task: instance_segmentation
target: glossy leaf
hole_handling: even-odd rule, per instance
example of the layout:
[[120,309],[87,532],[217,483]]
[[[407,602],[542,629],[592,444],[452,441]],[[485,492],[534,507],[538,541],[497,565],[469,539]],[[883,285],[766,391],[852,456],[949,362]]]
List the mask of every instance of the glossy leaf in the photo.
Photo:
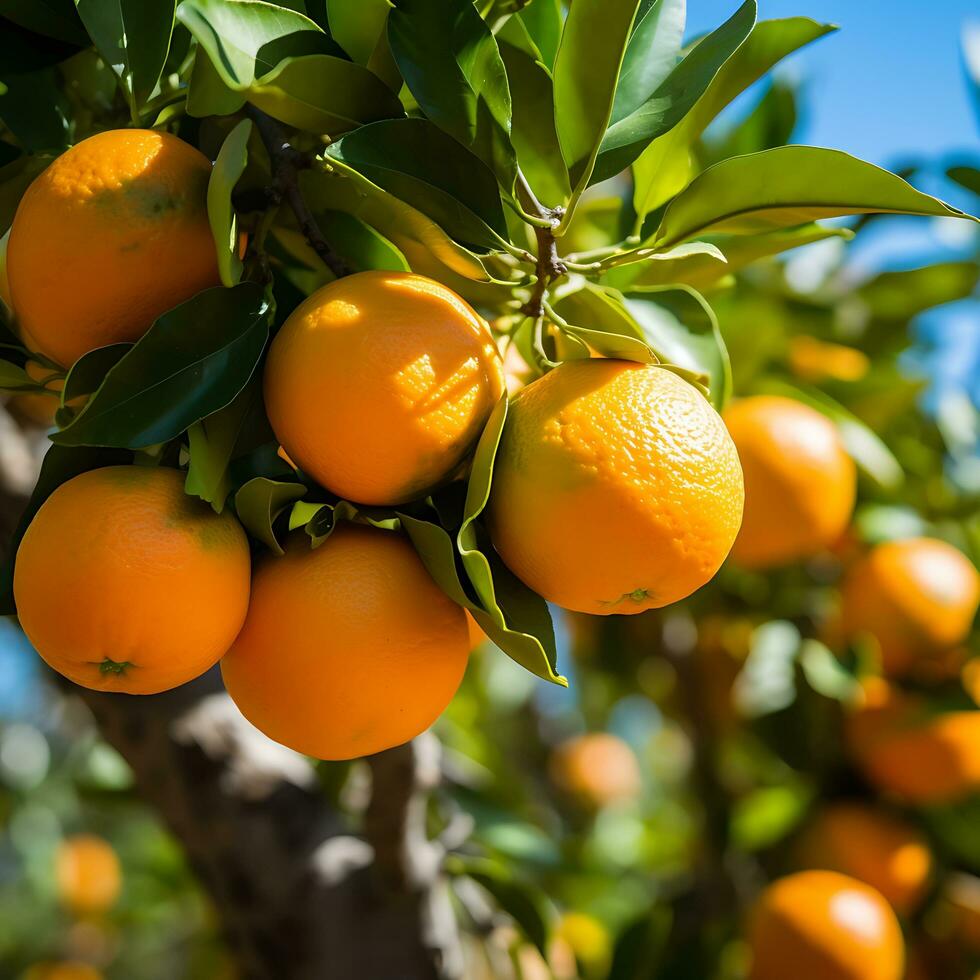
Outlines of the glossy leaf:
[[540,54],[544,66],[550,70],[554,66],[563,28],[563,21],[561,0],[535,0],[526,5],[515,15],[521,22]]
[[367,66],[385,29],[386,20],[392,5],[386,0],[359,0],[355,4],[348,0],[325,0],[330,34],[349,56],[357,63]]
[[408,204],[428,215],[457,241],[495,249],[508,233],[496,180],[488,168],[461,145],[428,120],[413,118],[378,122],[348,134],[327,148],[325,157],[345,164]]
[[510,141],[511,123],[511,95],[506,71],[493,34],[470,0],[401,0],[388,16],[388,36],[393,55],[406,84],[427,117],[468,149],[494,171],[507,191],[513,189],[516,172],[514,151]]
[[262,353],[268,336],[268,308],[261,285],[247,282],[230,289],[210,288],[158,318],[149,330],[111,370],[73,422],[51,438],[60,445],[90,445],[140,448],[168,441],[199,420],[229,404],[248,382]]
[[556,306],[556,312],[569,321],[568,332],[587,344],[595,351],[606,357],[619,358],[645,363],[658,363],[658,358],[644,339],[641,329],[621,302],[611,292],[588,283],[581,290],[565,295]]
[[867,426],[839,403],[818,389],[797,387],[775,379],[769,379],[759,386],[762,392],[791,398],[808,405],[830,418],[837,426],[846,448],[863,474],[884,489],[895,489],[904,482],[904,473],[900,464],[883,440]]
[[240,520],[251,535],[268,546],[277,556],[284,553],[274,529],[276,520],[290,504],[304,496],[308,490],[302,483],[277,481],[262,477],[257,477],[244,484],[235,494],[235,509]]
[[108,373],[132,348],[133,344],[119,343],[92,350],[78,359],[67,373],[61,395],[61,407],[65,408],[70,402],[90,394],[98,389],[105,379]]
[[683,189],[699,170],[694,157],[694,145],[711,121],[743,91],[768,72],[773,66],[793,52],[835,30],[833,26],[798,17],[758,22],[746,40],[726,62],[684,119],[665,135],[655,140],[634,163],[634,208],[640,219]]
[[668,132],[690,112],[725,63],[749,35],[754,25],[757,9],[756,0],[746,0],[737,12],[724,24],[697,44],[656,89],[649,93],[638,107],[612,124],[603,137],[591,182],[595,182],[613,176],[633,163],[652,141]]
[[153,92],[167,58],[174,24],[176,0],[76,0],[76,7],[86,29],[103,59],[113,70],[132,109],[134,119],[139,120],[138,112]]
[[802,146],[789,146],[725,160],[704,172],[668,206],[653,239],[656,245],[668,247],[707,232],[751,234],[791,227],[816,219],[875,212],[962,217],[970,217],[939,200],[916,190],[907,182],[885,170],[836,150]]
[[332,209],[351,214],[377,230],[397,247],[415,271],[441,280],[454,275],[478,282],[489,282],[491,278],[479,257],[455,242],[430,218],[372,182],[355,170],[332,159],[331,164],[336,173],[319,173],[307,171],[300,175],[300,184],[306,199],[315,212]]
[[72,44],[85,45],[89,41],[72,0],[0,0],[0,15],[29,31]]
[[611,115],[619,72],[640,0],[577,0],[572,5],[565,22],[554,70],[554,86],[557,133],[573,187],[583,188],[588,182]]
[[730,360],[717,320],[710,306],[695,289],[681,286],[664,286],[640,293],[630,293],[625,296],[624,305],[642,329],[647,340],[662,360],[706,377],[710,400],[718,411],[722,410],[731,394],[732,384]]
[[635,26],[626,49],[617,87],[611,121],[615,123],[632,113],[665,81],[679,61],[686,20],[686,0],[643,0],[637,14]]
[[511,17],[498,34],[499,49],[508,75],[513,101],[513,113],[511,137],[521,169],[539,200],[551,208],[567,201],[571,191],[568,175],[556,132],[553,83],[549,72],[537,56],[535,46],[519,18]]
[[226,137],[220,149],[209,179],[207,194],[207,206],[209,220],[216,247],[219,272],[222,284],[226,286],[233,286],[240,280],[243,266],[239,253],[240,249],[240,236],[237,216],[232,203],[233,191],[247,164],[247,146],[252,127],[252,121],[246,119],[239,122]]
[[[315,132],[341,133],[363,123],[402,114],[402,107],[388,87],[371,70],[347,60],[343,51],[315,22],[295,11],[254,0],[184,0],[178,10],[178,18],[198,40],[199,49],[190,88],[189,111],[194,115],[223,114],[236,111],[246,100],[285,123]],[[210,69],[197,69],[203,55],[210,63]]]
[[22,366],[5,360],[0,360],[0,390],[29,390],[38,388],[38,384],[26,372]]

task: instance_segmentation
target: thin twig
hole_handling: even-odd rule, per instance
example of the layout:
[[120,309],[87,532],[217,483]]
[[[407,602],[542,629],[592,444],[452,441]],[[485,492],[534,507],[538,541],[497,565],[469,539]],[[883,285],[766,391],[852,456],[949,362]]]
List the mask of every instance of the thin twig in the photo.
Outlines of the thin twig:
[[270,159],[273,179],[272,193],[275,200],[285,202],[293,212],[308,243],[335,276],[340,277],[350,274],[352,270],[347,264],[332,248],[323,235],[301,192],[298,179],[299,173],[310,166],[308,158],[289,143],[278,123],[265,113],[251,105],[247,105],[245,111],[255,124]]
[[544,314],[543,302],[549,286],[553,281],[566,274],[568,270],[558,252],[555,231],[560,224],[564,211],[561,207],[547,208],[538,201],[523,175],[519,171],[517,186],[522,205],[531,213],[548,223],[543,226],[537,224],[533,225],[537,243],[536,272],[537,278],[530,298],[521,311],[530,317],[539,318]]

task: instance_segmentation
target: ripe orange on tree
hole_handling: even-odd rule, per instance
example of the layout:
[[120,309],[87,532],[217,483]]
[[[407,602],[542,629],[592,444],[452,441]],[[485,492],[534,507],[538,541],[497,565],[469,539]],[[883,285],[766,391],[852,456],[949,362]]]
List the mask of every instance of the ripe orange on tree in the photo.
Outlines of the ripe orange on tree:
[[908,915],[916,909],[928,889],[933,867],[932,855],[927,840],[914,826],[882,809],[858,802],[841,802],[828,805],[819,812],[804,831],[798,846],[798,855],[801,867],[837,871],[855,878],[877,889],[900,915]]
[[913,804],[926,805],[954,802],[980,789],[980,710],[963,710],[929,714],[921,699],[905,694],[881,679],[867,688],[864,702],[847,720],[847,734],[852,754],[868,780],[879,790]]
[[635,754],[625,742],[610,733],[598,732],[575,737],[557,746],[550,759],[550,772],[555,783],[565,792],[587,807],[597,809],[613,803],[635,799],[641,792],[641,775]]
[[122,871],[116,852],[106,840],[93,834],[77,834],[62,841],[55,854],[55,879],[59,900],[75,914],[90,914],[104,912],[113,906],[119,897],[122,885]]
[[742,526],[732,552],[733,559],[746,568],[761,569],[775,567],[812,556],[832,545],[845,529],[853,512],[856,490],[856,469],[833,423],[818,411],[791,399],[778,396],[754,396],[735,401],[725,409],[724,419],[736,446],[744,474],[745,502]]
[[853,565],[846,576],[841,591],[841,624],[844,635],[852,640],[864,635],[871,637],[880,651],[883,670],[892,676],[902,676],[924,659],[935,660],[938,656],[957,647],[968,635],[980,601],[980,575],[967,557],[952,545],[932,538],[916,538],[879,544]]
[[743,502],[742,477],[735,449],[720,417],[697,389],[668,369],[619,360],[594,359],[565,362],[519,392],[513,401],[496,459],[487,514],[493,544],[510,570],[546,599],[571,610],[599,614],[636,613],[680,600],[707,582],[723,563],[738,530]]
[[271,424],[288,457],[304,472],[340,497],[367,504],[388,505],[403,503],[424,495],[452,476],[475,443],[504,388],[502,361],[487,323],[452,290],[424,276],[372,270],[344,277],[316,291],[291,314],[270,346],[264,379],[265,402]]
[[83,687],[136,694],[158,693],[191,680],[215,664],[228,648],[244,621],[249,595],[250,558],[246,534],[231,513],[215,514],[208,505],[183,493],[184,474],[164,467],[112,466],[85,472],[57,488],[39,509],[19,545],[14,572],[14,597],[21,626],[42,658],[58,672]]
[[202,153],[178,137],[156,130],[120,129],[98,133],[66,151],[35,179],[19,203],[10,234],[7,263],[12,304],[19,328],[27,346],[66,366],[91,349],[119,342],[137,340],[160,314],[219,281],[216,250],[208,220],[206,199],[211,163]]
[[814,870],[799,872],[777,880],[765,889],[753,912],[749,932],[751,955],[750,980],[884,980],[901,980],[904,968],[904,944],[901,930],[895,914],[882,895],[869,885],[833,871]]
[[246,623],[221,665],[227,690],[245,716],[268,736],[300,752],[322,759],[346,759],[372,754],[406,742],[428,728],[448,704],[462,680],[470,647],[465,611],[437,588],[408,539],[399,533],[343,523],[315,550],[302,535],[292,538],[283,557],[271,557],[256,569]]

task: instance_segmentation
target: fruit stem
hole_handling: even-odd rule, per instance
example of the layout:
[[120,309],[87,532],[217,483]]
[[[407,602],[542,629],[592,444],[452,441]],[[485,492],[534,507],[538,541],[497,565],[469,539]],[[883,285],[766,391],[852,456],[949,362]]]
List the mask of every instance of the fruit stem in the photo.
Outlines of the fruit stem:
[[252,105],[246,105],[245,112],[253,121],[269,156],[273,179],[271,191],[273,199],[278,202],[284,201],[293,212],[308,243],[334,275],[338,278],[349,274],[353,271],[328,243],[306,203],[298,183],[299,173],[310,166],[310,160],[289,143],[279,125],[274,119]]

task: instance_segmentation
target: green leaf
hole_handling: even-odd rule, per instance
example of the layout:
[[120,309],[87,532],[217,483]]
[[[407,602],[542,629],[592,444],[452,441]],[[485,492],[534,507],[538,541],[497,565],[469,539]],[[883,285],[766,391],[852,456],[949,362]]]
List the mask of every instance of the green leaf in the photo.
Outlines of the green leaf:
[[246,168],[248,157],[248,142],[252,127],[251,120],[246,119],[239,122],[227,136],[220,149],[209,179],[207,194],[208,216],[217,251],[218,265],[221,281],[224,286],[233,286],[240,280],[243,267],[239,254],[240,237],[237,216],[232,203],[232,196],[235,186]]
[[[519,664],[538,676],[566,687],[566,679],[556,673],[557,655],[551,618],[544,600],[528,589],[501,562],[477,520],[482,513],[489,497],[495,455],[499,446],[507,413],[507,400],[505,396],[499,402],[487,423],[474,455],[457,543],[464,569],[495,631],[503,629],[512,634],[525,634],[525,642],[517,642],[513,635],[504,650]],[[474,613],[478,623],[483,627],[484,619]],[[486,629],[487,634],[493,639],[492,630]]]
[[643,0],[640,5],[634,29],[626,49],[616,91],[611,121],[618,122],[636,110],[668,77],[679,61],[686,20],[686,0]]
[[904,323],[930,308],[970,297],[980,281],[980,266],[973,260],[936,263],[915,269],[899,270],[882,273],[864,283],[854,291],[854,296],[862,302],[872,319]]
[[375,229],[355,216],[339,210],[329,210],[318,215],[320,227],[328,242],[355,271],[377,270],[400,271],[411,271],[409,264],[399,249]]
[[[303,129],[337,135],[361,124],[402,114],[401,104],[387,86],[371,71],[346,59],[342,50],[316,23],[298,12],[256,0],[183,0],[176,15],[198,40],[199,48],[191,81],[188,111],[195,115],[224,114],[236,111],[246,100],[285,123]],[[198,68],[203,56],[210,62],[210,69]]]
[[961,186],[975,194],[980,196],[980,169],[970,166],[961,165],[949,168],[946,172],[947,177]]
[[694,145],[709,124],[728,104],[781,60],[798,49],[835,30],[832,25],[819,24],[805,17],[758,22],[747,39],[726,62],[691,110],[676,127],[653,142],[634,164],[634,208],[640,220],[683,189],[698,170],[694,157]]
[[617,81],[631,30],[640,0],[575,0],[566,18],[554,70],[555,113],[559,140],[573,186],[577,189],[587,186],[612,111]]
[[0,572],[0,615],[16,615],[13,599],[13,569],[17,550],[25,532],[42,505],[57,488],[72,478],[90,470],[107,466],[127,464],[132,461],[132,453],[115,449],[95,448],[73,448],[50,446],[44,457],[34,489],[6,548],[7,557]]
[[561,0],[533,0],[516,14],[539,52],[544,66],[550,70],[554,66],[563,28],[563,20]]
[[38,388],[38,384],[28,376],[23,367],[8,361],[0,360],[0,390],[29,390]]
[[98,52],[116,75],[130,105],[134,121],[139,122],[139,112],[155,88],[168,55],[174,24],[176,0],[75,0],[79,15]]
[[104,381],[109,371],[131,350],[133,345],[128,343],[118,343],[90,351],[77,360],[67,373],[61,395],[60,404],[63,409],[73,400],[88,395],[97,390]]
[[550,74],[542,62],[522,21],[512,16],[498,34],[499,50],[506,68],[513,100],[513,113],[511,137],[522,172],[538,198],[550,207],[566,202],[571,192],[567,171],[556,132],[553,84]]
[[656,89],[649,93],[640,105],[628,114],[613,122],[604,135],[591,179],[593,183],[613,176],[632,164],[651,142],[677,125],[693,108],[725,63],[749,35],[754,25],[757,11],[757,0],[746,0],[737,12],[717,30],[700,41]]
[[457,241],[497,249],[508,234],[496,180],[490,170],[467,150],[432,123],[424,119],[412,118],[373,123],[348,134],[326,149],[326,158],[343,163],[413,207],[428,215]]
[[55,69],[46,69],[41,71],[15,75],[4,75],[0,87],[0,118],[26,153],[60,153],[68,147],[70,140],[69,121],[67,115],[67,106],[58,86]]
[[563,318],[572,321],[566,326],[562,325],[562,330],[570,333],[604,356],[636,361],[642,363],[658,363],[658,358],[644,339],[640,328],[619,299],[603,288],[587,283],[581,290],[567,294],[556,304],[555,309]]
[[730,359],[714,312],[702,296],[692,287],[673,285],[653,288],[642,293],[629,293],[624,299],[624,306],[640,325],[647,340],[663,361],[707,377],[710,401],[720,413],[731,394],[732,383]]
[[510,140],[512,107],[507,74],[493,34],[470,0],[401,0],[388,16],[388,37],[393,55],[406,84],[427,117],[481,160],[495,173],[508,191],[513,191],[516,174],[516,160]]
[[883,489],[894,490],[904,483],[904,472],[901,465],[886,444],[866,425],[835,400],[818,389],[795,386],[775,379],[767,379],[757,386],[762,393],[784,396],[806,404],[828,417],[837,427],[846,448],[863,474]]
[[188,428],[188,446],[189,463],[185,485],[185,492],[210,503],[215,512],[221,513],[231,488],[229,469],[232,460],[240,449],[250,417],[262,404],[261,379],[255,375],[229,405]]
[[251,378],[268,338],[268,307],[261,285],[246,282],[230,289],[217,288],[206,290],[160,317],[124,357],[112,369],[72,423],[51,437],[59,445],[92,445],[140,448],[168,441],[199,420],[229,404]]
[[709,231],[749,234],[796,226],[815,219],[866,213],[894,213],[962,217],[971,217],[935,198],[922,193],[894,174],[836,150],[802,146],[788,146],[722,161],[700,175],[668,205],[652,243],[666,248]]
[[385,25],[391,5],[387,0],[358,0],[357,4],[346,0],[325,0],[330,34],[349,56],[357,63],[367,66],[385,30]]
[[8,19],[15,24],[32,32],[73,44],[88,45],[88,38],[72,0],[0,0],[0,15]]
[[398,248],[414,271],[442,280],[454,275],[479,282],[489,282],[491,278],[479,257],[455,242],[430,218],[335,159],[329,163],[337,173],[320,173],[307,171],[300,174],[300,186],[311,209],[316,213],[332,209],[351,214],[378,231]]
[[235,509],[240,520],[250,534],[265,544],[278,556],[284,553],[273,526],[281,513],[293,502],[304,496],[308,489],[301,483],[277,481],[257,476],[242,486],[235,495]]

